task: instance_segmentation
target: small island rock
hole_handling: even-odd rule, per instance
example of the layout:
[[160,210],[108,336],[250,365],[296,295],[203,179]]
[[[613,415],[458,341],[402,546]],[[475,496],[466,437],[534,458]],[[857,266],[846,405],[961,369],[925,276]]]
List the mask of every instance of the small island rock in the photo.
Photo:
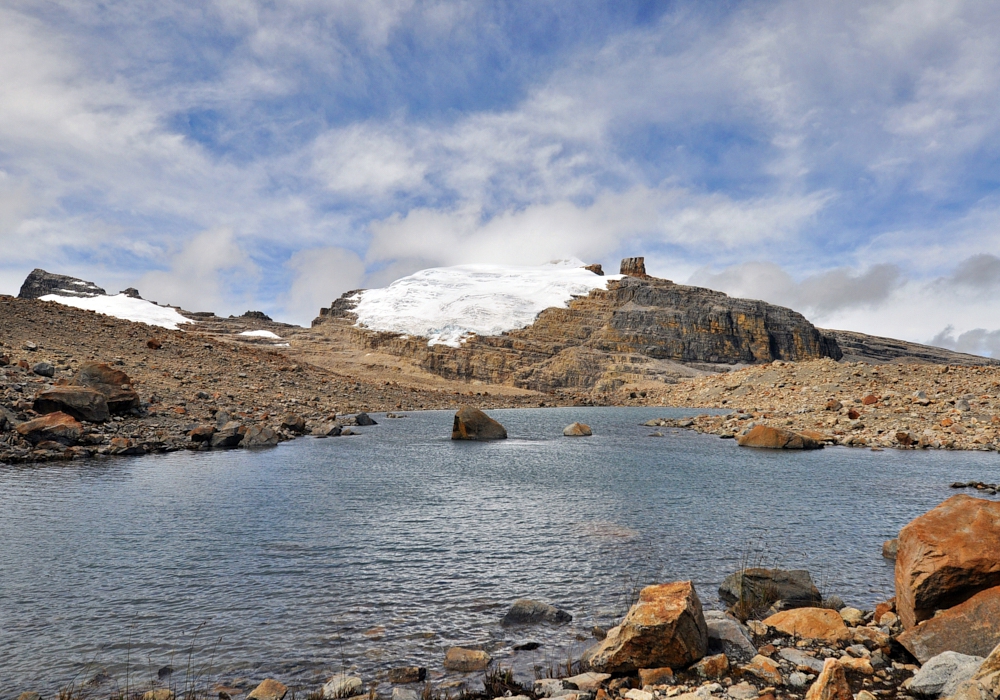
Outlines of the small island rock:
[[568,437],[587,436],[592,436],[592,431],[590,426],[579,422],[575,422],[567,426],[563,431],[563,435]]
[[462,406],[455,414],[451,440],[494,440],[507,438],[507,431],[501,424],[488,416],[480,410],[469,406]]

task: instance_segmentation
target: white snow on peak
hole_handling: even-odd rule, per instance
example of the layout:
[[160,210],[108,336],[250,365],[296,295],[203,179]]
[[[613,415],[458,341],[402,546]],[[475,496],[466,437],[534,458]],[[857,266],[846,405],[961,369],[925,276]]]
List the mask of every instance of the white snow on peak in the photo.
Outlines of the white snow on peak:
[[252,330],[239,333],[240,336],[266,338],[281,340],[280,336],[270,331],[264,330]]
[[163,307],[146,300],[129,297],[123,294],[113,295],[99,295],[91,297],[72,297],[50,294],[40,297],[44,301],[51,301],[78,308],[90,310],[106,315],[135,322],[139,322],[174,330],[181,324],[193,323],[193,321],[183,316],[171,307]]
[[565,308],[573,296],[585,296],[595,289],[606,289],[607,281],[621,279],[622,275],[600,276],[583,268],[584,263],[576,258],[533,267],[486,265],[467,265],[426,269],[395,281],[386,288],[364,290],[355,296],[358,325],[371,329],[428,338],[428,345],[443,344],[457,348],[472,335],[496,335],[532,324],[540,312],[549,307]]

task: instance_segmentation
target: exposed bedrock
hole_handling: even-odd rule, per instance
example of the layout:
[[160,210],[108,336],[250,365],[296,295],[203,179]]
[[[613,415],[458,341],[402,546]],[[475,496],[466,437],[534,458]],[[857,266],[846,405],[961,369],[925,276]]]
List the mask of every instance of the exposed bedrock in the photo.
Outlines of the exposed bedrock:
[[[354,328],[354,341],[365,347],[415,358],[423,368],[450,379],[474,379],[545,391],[560,389],[617,389],[629,376],[670,381],[695,374],[686,364],[731,365],[765,363],[777,360],[804,360],[828,357],[839,359],[842,354],[835,339],[822,333],[798,312],[761,301],[732,298],[723,293],[647,276],[629,276],[571,301],[568,308],[549,308],[542,312],[531,326],[496,336],[473,337],[457,349],[442,345],[428,346],[426,339]],[[353,322],[351,291],[322,312],[314,324],[330,321]]]

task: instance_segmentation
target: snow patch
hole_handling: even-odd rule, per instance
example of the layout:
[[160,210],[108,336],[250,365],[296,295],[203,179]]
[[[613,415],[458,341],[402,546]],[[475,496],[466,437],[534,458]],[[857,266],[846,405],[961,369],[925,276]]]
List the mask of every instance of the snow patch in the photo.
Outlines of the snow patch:
[[281,340],[280,336],[270,331],[264,330],[254,330],[250,331],[244,331],[238,334],[241,336],[266,338]]
[[77,308],[90,310],[106,315],[135,322],[176,330],[180,324],[194,323],[193,321],[183,316],[172,308],[159,306],[151,302],[122,294],[114,295],[101,295],[90,297],[70,297],[51,294],[40,297],[41,301],[51,301]]
[[471,265],[426,269],[395,281],[387,287],[363,291],[355,296],[358,325],[371,329],[428,338],[428,345],[443,344],[456,348],[473,335],[496,335],[532,324],[540,312],[551,307],[565,308],[573,296],[585,296],[595,289],[606,289],[608,281],[622,279],[621,275],[600,276],[582,267],[584,263],[571,259],[534,267]]

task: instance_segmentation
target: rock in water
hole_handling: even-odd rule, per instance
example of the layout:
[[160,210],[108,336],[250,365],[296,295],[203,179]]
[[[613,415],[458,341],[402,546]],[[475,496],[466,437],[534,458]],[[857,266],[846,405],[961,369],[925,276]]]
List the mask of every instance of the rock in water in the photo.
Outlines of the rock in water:
[[853,695],[849,685],[843,668],[836,659],[827,659],[824,664],[823,669],[814,683],[806,693],[806,700],[853,700]]
[[338,698],[346,698],[356,695],[361,692],[363,683],[359,677],[349,675],[345,673],[341,673],[335,675],[329,679],[327,683],[323,685],[321,692],[324,699],[329,700],[334,700]]
[[518,599],[500,622],[505,626],[524,624],[544,623],[558,624],[569,623],[572,619],[572,615],[552,605],[529,599]]
[[444,667],[449,670],[461,672],[468,672],[481,671],[486,669],[492,659],[490,655],[485,651],[469,649],[458,647],[452,647],[447,650],[444,662]]
[[1000,503],[956,494],[932,510],[908,523],[899,533],[895,577],[897,612],[905,629],[911,629],[919,622],[932,618],[937,610],[950,608],[967,600],[980,591],[1000,585]]
[[469,406],[462,406],[455,415],[451,440],[491,440],[507,438],[507,431],[501,424],[488,416],[480,410]]
[[377,422],[372,419],[367,413],[363,412],[356,415],[355,422],[357,426],[370,426],[377,425]]
[[578,436],[592,436],[592,431],[589,425],[578,422],[574,422],[565,428],[562,435],[571,437]]
[[21,287],[18,296],[22,299],[36,299],[51,294],[74,297],[92,297],[100,295],[106,295],[106,291],[93,283],[68,276],[49,273],[44,270],[35,268],[27,277]]
[[759,568],[748,568],[730,575],[726,577],[719,589],[719,598],[729,606],[739,605],[749,611],[766,610],[777,602],[779,610],[803,607],[819,607],[822,602],[821,594],[814,584],[808,571]]
[[47,414],[57,412],[62,412],[72,416],[77,420],[97,423],[107,421],[110,415],[106,397],[99,391],[86,387],[76,386],[58,385],[39,393],[34,400],[33,409],[40,414]]
[[426,668],[417,666],[392,667],[388,672],[388,678],[390,683],[397,684],[405,684],[423,682],[426,677]]
[[882,548],[882,556],[887,559],[895,560],[897,558],[898,548],[898,539],[894,538],[884,542]]
[[21,424],[17,426],[16,430],[20,435],[33,444],[50,441],[59,443],[68,446],[75,444],[82,434],[83,426],[78,421],[68,414],[60,412],[54,412]]
[[922,663],[945,651],[953,651],[972,656],[987,656],[1000,642],[1000,585],[978,593],[963,603],[943,611],[900,634],[896,640]]
[[775,449],[818,449],[823,447],[823,443],[804,435],[786,430],[758,424],[745,435],[738,438],[737,442],[739,446]]
[[247,700],[283,700],[287,692],[287,686],[273,679],[266,679],[247,695]]
[[634,672],[641,668],[678,667],[686,666],[704,657],[708,642],[708,632],[700,601],[690,580],[646,587],[640,593],[639,600],[629,611],[620,625],[610,630],[604,640],[587,651],[585,657],[593,670],[608,673]]
[[277,445],[279,440],[276,432],[271,428],[267,426],[254,425],[249,427],[246,431],[239,445],[244,448],[257,448],[272,447]]

